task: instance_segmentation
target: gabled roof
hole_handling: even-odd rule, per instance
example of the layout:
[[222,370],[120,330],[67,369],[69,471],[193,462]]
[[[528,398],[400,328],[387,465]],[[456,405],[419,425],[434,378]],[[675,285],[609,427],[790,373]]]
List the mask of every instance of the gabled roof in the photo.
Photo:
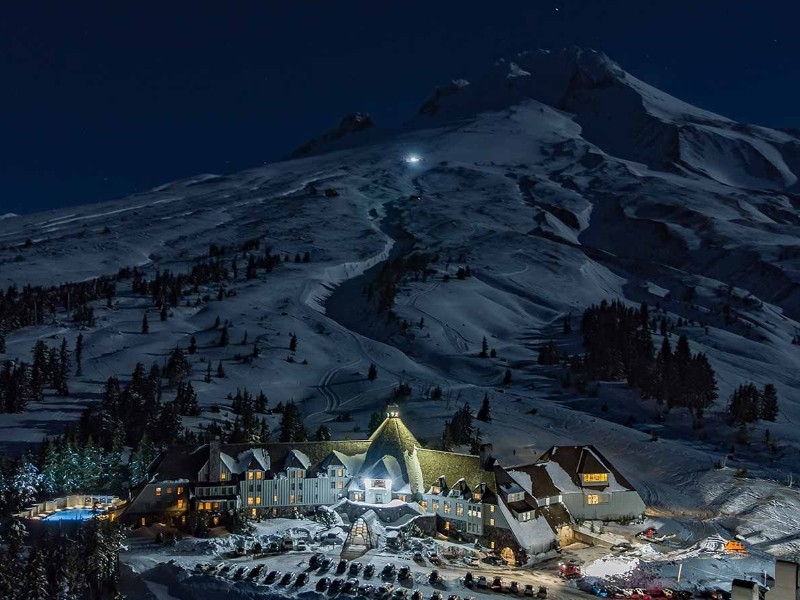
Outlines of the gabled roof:
[[606,472],[612,475],[619,487],[629,490],[635,491],[634,487],[624,477],[592,444],[584,446],[553,446],[540,457],[539,462],[554,462],[562,468],[576,486],[581,487],[581,474],[591,472]]
[[151,477],[153,481],[168,481],[181,479],[194,480],[202,467],[208,460],[208,446],[181,445],[171,447],[169,451],[165,453],[156,461],[151,469]]
[[451,484],[463,478],[471,489],[485,482],[490,488],[495,488],[495,480],[494,473],[490,471],[483,471],[480,466],[480,461],[478,456],[439,451],[419,448],[417,452],[423,478],[427,486],[433,485],[441,476],[445,477],[447,483]]
[[532,464],[507,468],[505,471],[529,493],[534,497],[542,499],[559,495],[561,491],[554,483],[547,469],[545,464]]
[[304,453],[297,449],[292,449],[287,455],[284,461],[283,468],[285,471],[291,468],[307,470],[311,466],[311,462],[308,456]]

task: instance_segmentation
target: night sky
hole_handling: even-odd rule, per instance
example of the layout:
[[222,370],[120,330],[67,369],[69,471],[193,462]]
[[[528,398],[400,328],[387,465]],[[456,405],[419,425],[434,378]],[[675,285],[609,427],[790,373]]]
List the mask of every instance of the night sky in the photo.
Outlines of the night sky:
[[20,213],[110,199],[193,174],[231,172],[285,157],[297,144],[334,126],[345,113],[361,110],[371,112],[380,125],[398,125],[410,117],[435,86],[479,70],[496,58],[521,50],[578,45],[602,50],[636,76],[687,101],[738,120],[772,126],[800,128],[800,7],[797,2],[718,0],[572,0],[424,1],[264,1],[256,2],[27,2],[7,3],[0,14],[0,145],[0,212]]

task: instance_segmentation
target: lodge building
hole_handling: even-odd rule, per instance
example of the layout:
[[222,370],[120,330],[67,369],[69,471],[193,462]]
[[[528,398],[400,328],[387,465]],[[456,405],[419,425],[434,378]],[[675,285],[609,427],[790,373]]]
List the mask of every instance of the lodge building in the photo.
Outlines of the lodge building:
[[125,512],[125,518],[145,522],[149,519],[185,519],[190,510],[208,514],[215,523],[234,510],[243,510],[251,518],[288,516],[296,512],[307,512],[322,505],[345,511],[373,510],[380,516],[406,511],[425,530],[476,542],[502,553],[505,558],[522,561],[549,553],[569,537],[572,525],[579,519],[619,520],[636,518],[644,512],[644,502],[633,487],[594,446],[553,446],[532,464],[509,467],[501,466],[492,455],[492,445],[484,445],[479,456],[424,449],[401,419],[398,407],[391,404],[381,425],[367,440],[261,444],[221,444],[218,439],[200,446],[173,446],[150,466],[148,481],[137,489]]

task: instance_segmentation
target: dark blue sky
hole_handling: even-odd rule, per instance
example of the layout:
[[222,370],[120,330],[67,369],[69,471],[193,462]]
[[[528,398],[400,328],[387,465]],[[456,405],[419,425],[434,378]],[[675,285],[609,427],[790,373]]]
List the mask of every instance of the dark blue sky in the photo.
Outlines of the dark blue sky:
[[110,199],[175,179],[205,172],[227,173],[278,159],[303,141],[335,125],[346,112],[369,110],[380,124],[395,125],[409,117],[436,85],[481,68],[492,60],[519,50],[577,45],[601,49],[636,76],[694,104],[743,121],[779,127],[800,127],[800,38],[795,31],[800,15],[798,2],[719,0],[532,0],[390,1],[264,1],[256,2],[20,2],[4,6],[0,16],[0,179],[0,212],[25,212]]

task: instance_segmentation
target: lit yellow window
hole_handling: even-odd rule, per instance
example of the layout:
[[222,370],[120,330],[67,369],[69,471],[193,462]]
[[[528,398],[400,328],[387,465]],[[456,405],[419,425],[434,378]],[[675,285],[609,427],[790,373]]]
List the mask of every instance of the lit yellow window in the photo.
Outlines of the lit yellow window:
[[279,496],[275,495],[273,497],[273,502],[276,503],[278,502],[278,497]]
[[477,493],[477,492],[473,494],[473,499],[477,501],[481,499],[480,493]]
[[341,481],[338,482],[338,487],[339,489],[343,489],[343,482]]
[[256,497],[255,502],[256,504],[260,505],[261,503],[261,497]]
[[600,499],[599,495],[594,494],[591,494],[587,495],[587,504],[591,505],[595,505],[599,504],[600,500]]
[[183,493],[183,487],[178,487],[177,490],[177,494],[179,494],[179,495]]
[[157,487],[155,491],[156,496],[161,496],[162,492],[162,488],[161,487]]
[[289,498],[290,503],[295,503],[295,497],[294,495],[290,495],[290,500]]
[[220,503],[218,502],[214,502],[214,509],[217,510],[220,508]]
[[456,507],[456,515],[459,516],[463,516],[464,512],[463,505],[458,504]]
[[184,500],[182,499],[178,499],[177,503],[177,507],[180,509],[183,509],[184,507]]
[[451,513],[451,504],[448,502],[444,502],[444,512],[447,516],[448,515]]
[[602,483],[608,481],[608,473],[587,473],[583,475],[583,479],[584,483]]
[[257,471],[259,472],[256,472],[256,478],[257,480],[261,480],[263,476],[263,474],[261,471]]
[[248,505],[253,505],[254,503],[254,498],[252,497],[248,497],[247,502]]
[[298,471],[297,476],[299,478],[304,478],[304,472],[302,471]]
[[439,508],[439,502],[435,500],[432,503],[432,511],[434,512],[438,512]]
[[220,480],[222,481],[226,480],[227,476],[228,475],[224,472],[220,473]]
[[249,471],[248,474],[248,480],[253,480],[254,478],[254,473],[251,471]]
[[343,477],[343,469],[338,469],[337,472],[337,477]]
[[450,527],[450,523],[449,521],[445,521],[444,523],[444,527],[445,531],[449,531]]
[[494,526],[495,522],[496,521],[492,518],[489,519],[489,524],[490,526]]
[[257,516],[257,509],[253,508],[252,510],[251,508],[251,516],[252,518],[256,518]]
[[423,512],[427,511],[428,505],[427,501],[424,500],[420,502],[420,507]]
[[211,502],[206,502],[205,505],[205,510],[211,510]]
[[490,541],[490,549],[494,549],[495,547],[495,543],[494,541]]

